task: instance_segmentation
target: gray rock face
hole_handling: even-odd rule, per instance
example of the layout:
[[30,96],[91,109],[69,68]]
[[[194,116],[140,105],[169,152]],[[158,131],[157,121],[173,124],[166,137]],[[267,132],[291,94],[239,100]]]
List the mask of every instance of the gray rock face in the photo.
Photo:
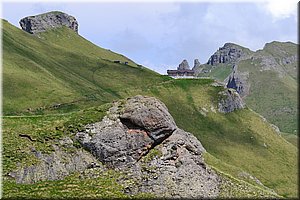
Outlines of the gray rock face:
[[233,71],[225,81],[226,83],[227,81],[226,87],[229,88],[236,90],[237,92],[242,98],[248,95],[250,90],[249,76],[249,72],[239,72],[237,69],[236,64],[233,70]]
[[77,137],[80,143],[98,159],[107,166],[121,170],[130,176],[136,184],[129,186],[126,190],[127,193],[134,194],[141,192],[152,193],[160,197],[176,197],[180,198],[184,197],[188,198],[211,197],[217,196],[219,189],[219,177],[205,163],[202,157],[205,150],[199,141],[193,135],[178,128],[177,127],[172,117],[163,103],[156,99],[151,97],[136,96],[132,98],[127,99],[125,103],[117,102],[109,111],[106,117],[100,122],[87,126],[85,132],[77,133]]
[[226,90],[221,92],[221,93],[223,96],[221,100],[219,101],[218,110],[220,112],[224,113],[228,113],[238,109],[242,109],[246,106],[245,105],[239,94],[236,91],[236,90],[230,88]]
[[[81,149],[77,149],[70,144],[68,144],[69,148],[73,150],[72,152],[67,152],[63,150],[58,146],[54,146],[55,151],[51,155],[44,154],[32,148],[32,152],[37,159],[39,160],[38,164],[25,167],[21,167],[17,170],[5,175],[15,179],[17,183],[34,183],[39,181],[50,180],[60,180],[74,172],[79,171],[79,172],[89,168],[98,167],[102,167],[102,164],[89,153]],[[62,141],[59,143],[63,143],[66,141]],[[70,141],[70,138],[66,139]]]
[[130,189],[135,189],[139,192],[149,192],[157,194],[157,196],[165,198],[199,198],[204,197],[208,198],[217,197],[219,190],[220,179],[205,163],[201,155],[205,152],[205,150],[199,141],[191,134],[182,130],[177,129],[170,137],[163,141],[161,145],[156,146],[152,151],[161,152],[157,155],[152,157],[152,159],[141,159],[131,170],[132,176],[137,179],[138,185]]
[[76,19],[74,17],[64,13],[60,12],[48,12],[50,13],[41,14],[39,15],[26,17],[20,20],[19,24],[23,30],[29,33],[34,34],[46,31],[54,28],[58,28],[64,26],[65,26],[71,29],[77,33],[78,33],[78,23]]
[[[93,129],[96,133],[91,136],[90,137],[88,131],[79,133],[76,135],[80,143],[89,151],[99,160],[107,166],[114,168],[123,168],[129,166],[133,164],[138,160],[145,154],[147,153],[154,143],[154,141],[146,134],[148,133],[141,129],[136,129],[128,128],[120,122],[109,120],[111,119],[107,119],[97,124],[93,124]],[[110,122],[110,125],[105,124]]]
[[189,70],[190,68],[189,64],[188,64],[187,60],[183,60],[179,65],[178,70]]
[[163,103],[156,99],[152,97],[135,96],[137,97],[128,99],[124,106],[124,110],[120,117],[121,121],[126,124],[129,128],[133,126],[133,129],[135,126],[142,127],[148,133],[150,138],[157,142],[158,142],[167,137],[176,129],[176,125],[173,118],[169,113],[167,107]]
[[124,104],[118,102],[109,110],[108,117],[105,118],[99,123],[92,125],[94,127],[87,127],[87,132],[78,133],[77,137],[80,143],[102,162],[111,167],[121,167],[133,164],[149,151],[150,148],[160,143],[166,138],[171,135],[173,131],[177,128],[174,120],[163,103],[152,97],[137,96],[127,100]]
[[200,67],[201,64],[200,63],[198,59],[195,59],[194,61],[194,65],[193,69]]
[[208,64],[212,65],[216,65],[220,63],[231,63],[233,64],[240,58],[244,55],[245,55],[245,52],[240,48],[238,46],[231,43],[225,43],[223,47],[219,48],[219,50],[212,55],[209,59],[207,63]]

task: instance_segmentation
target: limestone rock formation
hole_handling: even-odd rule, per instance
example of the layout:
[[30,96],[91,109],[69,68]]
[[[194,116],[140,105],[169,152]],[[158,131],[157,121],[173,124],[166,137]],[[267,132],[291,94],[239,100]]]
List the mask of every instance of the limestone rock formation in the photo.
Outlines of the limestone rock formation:
[[219,48],[219,50],[212,55],[209,59],[207,63],[207,64],[212,65],[216,65],[222,63],[229,63],[234,64],[238,59],[247,54],[247,52],[237,45],[236,45],[232,43],[225,43],[223,47]]
[[19,23],[22,29],[27,32],[33,34],[34,34],[46,31],[54,28],[58,28],[64,26],[65,26],[71,29],[77,33],[78,33],[78,23],[76,19],[74,17],[64,13],[56,11],[57,12],[51,12],[34,16],[24,17],[26,18],[21,19]]
[[237,67],[234,67],[232,72],[225,81],[227,83],[226,86],[227,88],[231,88],[237,91],[237,92],[242,98],[248,95],[249,93],[250,88],[249,77],[249,72],[241,72],[237,70]]
[[[102,169],[102,164],[95,158],[89,153],[81,149],[78,149],[73,146],[73,141],[69,138],[65,138],[59,142],[62,146],[57,145],[53,146],[54,152],[50,154],[44,154],[32,148],[32,153],[39,162],[34,165],[23,167],[18,167],[18,169],[5,175],[6,177],[10,177],[15,179],[17,183],[34,183],[39,181],[50,180],[60,180],[74,172],[83,171],[88,168],[101,167]],[[69,151],[67,152],[65,151],[66,147]]]
[[163,103],[156,99],[151,97],[136,96],[127,100],[125,103],[117,102],[109,111],[107,115],[101,122],[87,126],[86,132],[77,133],[77,137],[80,143],[105,165],[115,169],[125,171],[129,174],[136,184],[127,188],[127,192],[132,194],[140,192],[154,193],[161,197],[183,197],[187,198],[192,197],[216,197],[219,191],[219,178],[216,173],[207,166],[202,157],[205,150],[199,141],[193,135],[178,128],[175,123],[172,117]]
[[194,61],[194,65],[193,69],[200,67],[201,64],[200,63],[198,59],[195,59]]
[[129,127],[136,126],[141,127],[149,133],[149,137],[157,143],[167,137],[176,129],[176,125],[173,118],[169,113],[167,107],[163,103],[156,99],[152,97],[147,97],[137,96],[134,98],[129,99],[124,106],[124,110],[122,115],[120,117],[121,121]]
[[242,109],[245,108],[245,104],[238,93],[237,93],[235,89],[232,89],[230,88],[226,90],[219,93],[223,96],[222,97],[219,102],[218,107],[218,111],[224,113],[228,113],[238,109]]
[[[16,179],[18,183],[30,183],[43,180],[54,180],[61,179],[71,173],[76,171],[84,174],[89,168],[99,168],[102,170],[109,168],[122,171],[130,179],[132,184],[126,185],[125,192],[129,194],[136,194],[142,192],[151,193],[159,197],[171,198],[175,197],[180,198],[186,198],[217,197],[220,190],[221,178],[204,162],[203,155],[206,151],[200,142],[195,136],[178,128],[165,105],[161,102],[153,97],[136,96],[123,101],[115,102],[101,121],[92,124],[86,125],[84,131],[76,133],[73,139],[65,138],[57,142],[62,146],[74,149],[71,153],[63,150],[55,145],[55,152],[47,156],[36,151],[36,158],[41,161],[34,165],[22,168],[8,174],[11,177]],[[77,140],[85,149],[76,149],[73,145],[73,140]],[[122,182],[127,180],[119,180],[122,185]]]
[[150,152],[151,155],[140,160],[134,167],[130,169],[132,175],[136,180],[137,185],[129,189],[132,192],[151,192],[157,194],[158,197],[173,198],[212,198],[217,197],[221,180],[214,171],[209,168],[205,163],[202,157],[205,150],[199,141],[191,134],[182,130],[177,129],[172,135],[162,142],[162,144],[155,147],[152,151],[159,153],[154,154]]
[[178,70],[189,70],[190,68],[189,64],[188,64],[187,60],[184,59],[179,65]]
[[100,122],[87,127],[87,131],[76,134],[79,142],[97,158],[102,162],[111,167],[122,167],[131,165],[140,159],[143,155],[147,154],[150,149],[172,134],[177,127],[172,117],[163,103],[152,97],[147,97],[137,96],[127,100],[126,103],[118,102],[109,110],[109,114]]

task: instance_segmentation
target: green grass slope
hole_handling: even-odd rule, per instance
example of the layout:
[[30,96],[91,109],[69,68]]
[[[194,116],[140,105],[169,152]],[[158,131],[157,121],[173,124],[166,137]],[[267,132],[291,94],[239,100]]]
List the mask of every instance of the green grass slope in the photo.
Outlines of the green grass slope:
[[215,80],[223,82],[230,74],[232,71],[232,65],[230,64],[219,64],[218,67],[214,67],[210,65],[206,64],[202,65],[203,69],[208,70],[210,71],[206,73],[200,73],[199,72],[198,77],[209,77]]
[[[238,71],[243,72],[249,72],[249,79],[250,89],[249,94],[245,99],[248,106],[265,117],[270,122],[278,126],[282,132],[297,134],[297,87],[297,63],[293,62],[287,63],[283,61],[289,58],[295,56],[297,51],[297,45],[289,42],[273,42],[265,45],[264,49],[256,52],[254,56],[254,60],[249,59],[241,61],[239,64]],[[262,57],[275,59],[273,64],[271,64],[276,67],[266,70],[264,68],[264,64]]]
[[[223,114],[216,112],[220,92],[224,88],[211,86],[212,80],[208,79],[176,80],[160,75],[144,68],[114,63],[109,60],[121,59],[119,54],[99,49],[89,42],[67,29],[58,29],[42,34],[38,37],[26,33],[14,27],[7,22],[3,22],[3,110],[5,115],[36,114],[42,115],[18,116],[7,116],[3,118],[3,174],[15,169],[18,163],[21,166],[34,164],[38,162],[29,151],[32,147],[45,153],[53,151],[51,144],[55,144],[57,140],[65,136],[72,137],[72,133],[81,130],[85,124],[98,121],[103,117],[111,101],[139,94],[153,96],[165,103],[179,127],[194,134],[198,138],[209,153],[205,160],[214,168],[229,175],[229,179],[234,180],[237,189],[230,191],[230,185],[224,188],[222,193],[224,197],[233,192],[236,198],[244,195],[237,192],[239,187],[251,187],[251,193],[257,191],[253,188],[258,187],[259,192],[267,189],[246,177],[239,175],[244,172],[248,173],[257,178],[265,185],[284,197],[297,197],[297,148],[279,135],[253,111],[246,109],[227,114]],[[63,181],[45,182],[32,185],[17,185],[8,179],[4,178],[4,197],[19,197],[30,191],[40,197],[53,197],[53,193],[67,192],[66,196],[73,197],[77,195],[81,184],[86,185],[107,185],[107,179],[79,180],[76,174]],[[122,187],[112,180],[112,187],[101,196],[91,187],[82,187],[86,190],[90,188],[92,197],[122,197]],[[20,133],[29,135],[33,140],[21,137]],[[65,192],[61,184],[71,185]],[[91,52],[85,54],[81,48]],[[115,175],[104,175],[104,177],[115,177]],[[62,104],[54,108],[53,104]],[[30,107],[31,111],[25,112]],[[35,189],[40,187],[42,191]],[[254,193],[253,197],[260,193]],[[103,191],[100,187],[98,192]]]
[[[79,107],[102,103],[111,101],[121,97],[120,93],[126,93],[126,89],[145,88],[152,84],[170,79],[167,77],[163,77],[152,71],[145,68],[137,67],[135,63],[123,56],[101,48],[94,45],[72,31],[66,28],[55,29],[41,34],[38,37],[25,32],[13,26],[7,22],[3,20],[3,92],[3,111],[4,115],[11,115],[23,113],[29,111],[36,113],[42,113],[48,110],[53,110],[54,106],[60,104],[59,111],[79,109]],[[127,61],[129,65],[113,63],[114,60]]]

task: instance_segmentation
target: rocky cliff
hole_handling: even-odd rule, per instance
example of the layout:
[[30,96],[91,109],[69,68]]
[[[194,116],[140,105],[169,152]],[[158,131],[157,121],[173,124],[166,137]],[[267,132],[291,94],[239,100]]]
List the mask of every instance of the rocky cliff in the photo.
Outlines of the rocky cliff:
[[240,72],[236,70],[238,69],[233,69],[233,71],[225,81],[226,83],[227,81],[226,87],[228,88],[235,89],[240,96],[243,97],[247,96],[249,93],[250,88],[250,84],[248,80],[249,76],[249,73],[247,72]]
[[200,67],[201,64],[199,60],[197,59],[194,60],[194,65],[193,69],[199,67]]
[[220,101],[219,99],[218,107],[218,111],[224,113],[228,113],[238,109],[242,109],[245,107],[245,103],[243,101],[240,96],[235,89],[230,88],[226,90],[221,92],[220,91],[221,97]]
[[235,44],[231,43],[225,43],[224,46],[219,48],[209,59],[207,63],[207,64],[212,65],[216,65],[222,63],[229,63],[234,64],[239,59],[244,56],[247,55],[250,50],[248,49],[243,48]]
[[[221,181],[220,177],[211,169],[206,164],[202,156],[206,152],[199,140],[190,133],[180,129],[176,126],[173,118],[164,104],[153,97],[136,96],[123,101],[115,102],[101,121],[96,123],[87,125],[84,130],[75,134],[73,138],[65,138],[57,143],[52,154],[48,155],[32,150],[33,155],[40,161],[37,164],[25,167],[20,166],[18,170],[6,174],[20,183],[31,183],[44,180],[53,180],[62,179],[71,173],[76,172],[85,173],[86,170],[97,168],[102,170],[111,169],[121,171],[128,176],[132,183],[127,185],[125,193],[134,194],[142,192],[155,194],[157,196],[171,198],[186,198],[217,197],[219,192]],[[84,149],[74,147],[74,142],[79,142]]]
[[179,65],[178,70],[189,70],[190,68],[189,64],[188,64],[187,60],[183,60]]
[[46,31],[50,29],[57,28],[64,26],[65,26],[71,29],[77,33],[78,33],[78,23],[76,19],[74,17],[64,13],[56,11],[52,12],[51,12],[34,16],[24,17],[26,18],[21,19],[19,23],[22,29],[27,32],[33,34],[34,34]]

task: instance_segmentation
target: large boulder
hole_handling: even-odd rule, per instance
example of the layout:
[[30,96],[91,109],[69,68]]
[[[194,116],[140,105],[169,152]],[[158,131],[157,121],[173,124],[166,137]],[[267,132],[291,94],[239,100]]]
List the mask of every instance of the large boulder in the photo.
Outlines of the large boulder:
[[23,30],[29,33],[34,34],[46,31],[54,28],[58,28],[64,26],[65,26],[71,29],[75,32],[78,33],[78,23],[76,19],[74,17],[62,12],[55,11],[53,12],[49,12],[44,14],[40,14],[40,15],[26,17],[20,20],[19,24]]
[[78,133],[77,137],[80,143],[102,162],[111,167],[121,167],[133,164],[149,151],[154,146],[162,142],[166,138],[170,136],[177,128],[174,120],[163,103],[152,97],[135,96],[135,97],[127,99],[126,102],[116,102],[114,106],[109,111],[107,116],[100,122],[87,126],[86,131]]
[[238,71],[238,69],[236,65],[234,65],[233,72],[223,81],[228,83],[226,85],[227,88],[231,88],[237,91],[237,92],[242,98],[246,97],[249,93],[250,89],[249,76],[249,72],[242,72]]
[[144,129],[148,134],[150,138],[157,142],[161,141],[163,139],[168,136],[177,128],[173,118],[169,113],[167,107],[163,103],[156,99],[152,97],[135,96],[136,97],[128,99],[125,105],[124,105],[122,114],[120,116],[121,121],[129,127],[133,127],[137,126]]

